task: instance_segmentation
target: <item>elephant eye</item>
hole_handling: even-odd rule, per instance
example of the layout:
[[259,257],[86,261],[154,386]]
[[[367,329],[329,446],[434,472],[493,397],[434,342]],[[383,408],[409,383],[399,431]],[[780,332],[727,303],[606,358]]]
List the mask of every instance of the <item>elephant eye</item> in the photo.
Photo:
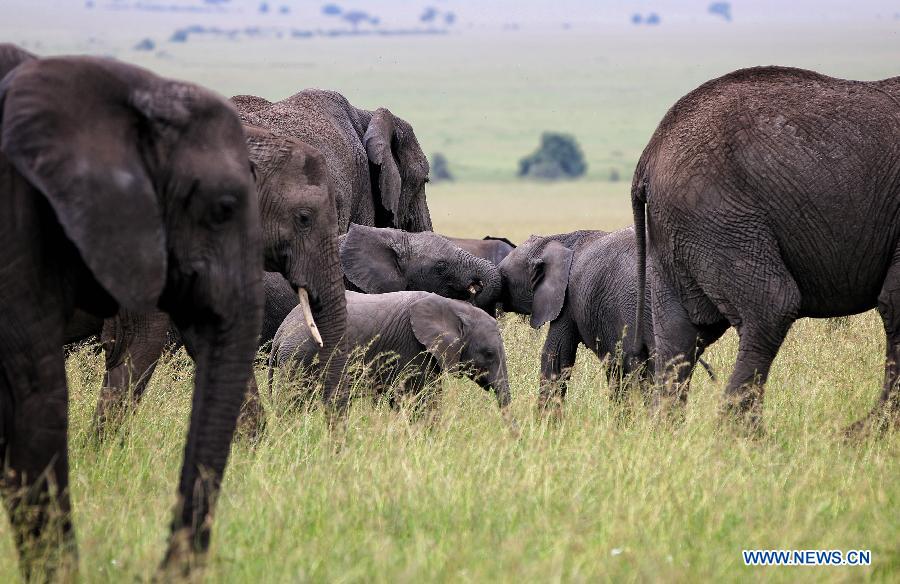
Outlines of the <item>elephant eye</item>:
[[438,260],[435,264],[435,271],[439,273],[443,273],[447,271],[449,266],[447,262],[443,260]]
[[296,225],[299,230],[304,231],[309,229],[312,227],[314,219],[312,211],[307,209],[303,209],[298,211],[296,215]]
[[238,204],[237,198],[230,195],[226,195],[214,202],[210,210],[210,221],[215,225],[221,225],[231,220],[235,214]]

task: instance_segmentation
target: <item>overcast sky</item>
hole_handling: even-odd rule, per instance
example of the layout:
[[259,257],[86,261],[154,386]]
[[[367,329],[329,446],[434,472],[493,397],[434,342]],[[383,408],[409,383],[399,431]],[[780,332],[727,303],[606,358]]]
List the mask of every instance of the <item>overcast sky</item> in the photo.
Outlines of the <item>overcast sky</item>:
[[[75,42],[133,43],[145,38],[166,42],[179,27],[194,25],[227,29],[251,26],[287,30],[348,29],[352,26],[342,16],[355,11],[365,13],[370,19],[356,24],[360,27],[384,30],[407,30],[426,27],[440,28],[458,33],[474,30],[514,26],[523,32],[564,26],[586,27],[599,23],[628,26],[634,14],[659,16],[660,26],[727,25],[723,18],[707,11],[712,0],[290,0],[0,0],[0,39],[47,47]],[[900,1],[878,0],[734,0],[729,3],[734,23],[799,23],[804,24],[852,22],[896,26],[900,32]]]

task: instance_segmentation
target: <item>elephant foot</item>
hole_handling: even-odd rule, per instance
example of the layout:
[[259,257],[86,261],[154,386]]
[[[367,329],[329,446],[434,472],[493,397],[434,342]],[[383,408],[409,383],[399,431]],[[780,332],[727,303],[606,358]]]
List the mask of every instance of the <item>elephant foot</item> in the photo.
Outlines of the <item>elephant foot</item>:
[[131,411],[127,400],[123,399],[120,391],[113,388],[102,387],[94,417],[93,432],[97,443],[103,443],[108,437],[117,433],[124,423]]
[[686,411],[686,401],[681,393],[675,394],[658,389],[656,394],[653,396],[649,410],[651,420],[657,424],[677,426],[684,423]]
[[760,402],[756,399],[748,403],[747,400],[726,400],[720,412],[720,418],[730,429],[735,434],[753,439],[760,439],[766,436],[764,427]]
[[895,430],[900,429],[900,413],[893,408],[886,407],[882,404],[873,409],[866,417],[853,423],[844,430],[844,436],[847,441],[854,442],[860,442],[871,436],[879,438],[891,430]]
[[265,412],[260,401],[258,396],[246,400],[242,406],[237,422],[235,435],[237,439],[245,440],[252,444],[258,443],[264,433],[266,422]]
[[192,544],[190,530],[182,529],[171,534],[167,551],[162,563],[153,577],[152,582],[160,584],[174,582],[201,581],[206,562],[206,554],[195,550]]

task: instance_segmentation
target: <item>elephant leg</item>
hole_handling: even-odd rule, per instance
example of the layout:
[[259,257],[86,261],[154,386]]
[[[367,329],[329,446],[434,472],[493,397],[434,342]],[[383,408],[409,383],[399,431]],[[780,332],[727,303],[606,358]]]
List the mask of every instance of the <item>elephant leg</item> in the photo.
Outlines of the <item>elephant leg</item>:
[[568,380],[576,359],[577,349],[580,339],[575,322],[570,319],[565,312],[551,323],[541,355],[540,388],[538,405],[540,410],[545,413],[560,414],[566,396]]
[[656,272],[651,279],[651,302],[653,318],[654,346],[654,353],[651,357],[654,367],[656,388],[650,401],[652,410],[660,412],[670,409],[673,405],[682,406],[686,401],[692,372],[697,360],[706,348],[720,338],[729,327],[729,323],[726,319],[708,324],[694,324],[675,290],[666,279]]
[[248,438],[251,442],[255,442],[261,437],[265,427],[265,413],[261,402],[258,385],[256,381],[255,375],[252,375],[248,383],[247,392],[238,418],[236,434]]
[[895,254],[894,262],[889,269],[878,299],[878,310],[883,322],[886,336],[886,348],[885,371],[882,391],[878,402],[868,416],[849,427],[850,434],[856,434],[869,427],[879,431],[886,429],[891,424],[900,426],[900,258],[900,254]]
[[95,414],[95,426],[97,434],[101,438],[118,429],[128,412],[137,406],[169,341],[168,334],[171,324],[169,316],[162,312],[139,314],[122,310],[118,315],[105,321],[101,337],[106,357],[106,371]]
[[725,388],[723,409],[727,415],[745,422],[751,431],[758,431],[761,426],[761,411],[763,390],[771,365],[800,310],[801,296],[796,283],[781,260],[775,248],[768,250],[755,250],[754,265],[766,267],[764,277],[757,273],[736,273],[729,279],[730,287],[724,294],[725,302],[720,304],[729,312],[728,316],[735,324],[739,337],[738,353],[734,369]]
[[0,356],[0,413],[2,417],[2,452],[3,459],[2,491],[26,581],[66,579],[77,570],[77,555],[68,486],[68,459],[67,440],[68,418],[68,396],[61,343],[55,347],[31,345],[26,351]]

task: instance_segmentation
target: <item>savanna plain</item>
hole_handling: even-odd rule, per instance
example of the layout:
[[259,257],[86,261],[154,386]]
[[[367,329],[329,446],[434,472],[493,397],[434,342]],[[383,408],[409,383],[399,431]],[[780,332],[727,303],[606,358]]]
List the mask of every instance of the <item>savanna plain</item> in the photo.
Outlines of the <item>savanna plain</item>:
[[[260,354],[256,370],[268,416],[265,432],[257,442],[236,441],[220,500],[207,576],[213,582],[611,581],[857,581],[897,581],[900,569],[900,432],[847,443],[842,430],[874,405],[883,377],[884,336],[879,316],[871,312],[838,320],[801,320],[793,327],[771,373],[765,396],[765,435],[744,437],[718,419],[719,397],[736,355],[736,335],[731,331],[706,354],[719,380],[697,371],[683,422],[651,421],[636,394],[624,405],[611,404],[602,364],[583,349],[574,370],[563,417],[553,421],[536,416],[539,356],[545,330],[536,331],[512,314],[501,319],[519,434],[512,435],[490,396],[469,381],[444,377],[438,418],[427,424],[366,399],[355,400],[344,428],[329,433],[321,409],[292,406],[299,383],[280,378],[266,391],[265,354]],[[428,187],[435,230],[457,236],[503,235],[520,242],[532,233],[552,233],[583,228],[613,229],[632,223],[628,194],[631,170],[656,123],[673,100],[707,79],[748,64],[793,64],[844,77],[868,79],[897,75],[896,36],[891,30],[758,30],[753,27],[692,31],[604,31],[435,38],[290,41],[241,47],[202,45],[144,64],[162,73],[205,83],[225,94],[253,93],[277,99],[309,85],[338,89],[363,108],[386,105],[413,124],[426,152],[443,151],[459,180]],[[91,419],[104,366],[95,346],[80,346],[67,361],[71,398],[72,490],[84,581],[131,581],[150,578],[162,556],[190,407],[192,364],[182,351],[164,358],[142,404],[116,435],[98,445],[91,431]],[[570,131],[579,139],[591,168],[585,180],[546,184],[515,180],[516,160],[535,147],[542,130]],[[871,567],[765,568],[744,566],[741,549],[871,549]],[[15,581],[19,574],[6,521],[0,523],[0,581]],[[614,167],[623,178],[608,180]]]

